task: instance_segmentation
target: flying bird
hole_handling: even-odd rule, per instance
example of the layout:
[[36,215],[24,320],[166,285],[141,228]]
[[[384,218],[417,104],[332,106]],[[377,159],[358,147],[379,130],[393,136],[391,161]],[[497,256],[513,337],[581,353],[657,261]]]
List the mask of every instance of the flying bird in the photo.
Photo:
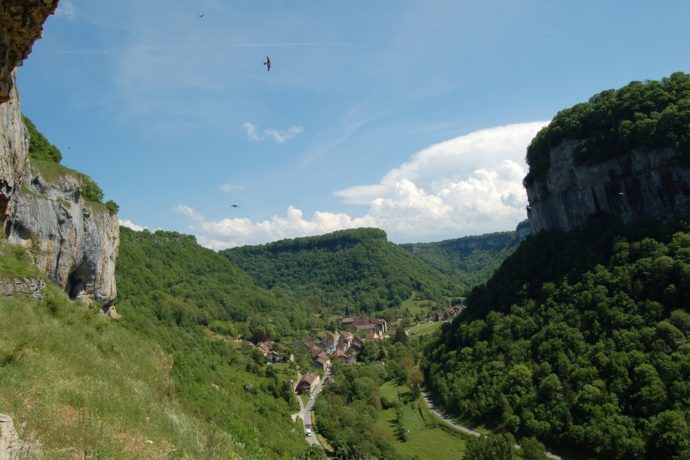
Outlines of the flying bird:
[[237,208],[240,206],[236,204],[231,204],[231,207],[236,208]]
[[198,17],[200,18],[204,18],[205,14],[199,14]]
[[271,66],[271,62],[268,56],[266,57],[266,61],[262,64],[267,66],[267,71],[270,71]]

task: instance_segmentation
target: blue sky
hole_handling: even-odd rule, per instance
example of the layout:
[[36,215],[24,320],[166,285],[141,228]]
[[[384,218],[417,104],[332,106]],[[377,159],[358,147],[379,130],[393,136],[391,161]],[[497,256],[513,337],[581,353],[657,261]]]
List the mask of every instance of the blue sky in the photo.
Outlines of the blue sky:
[[[17,74],[23,110],[63,153],[63,163],[91,175],[120,207],[120,219],[129,226],[180,231],[196,235],[199,242],[214,249],[324,233],[347,227],[370,226],[384,228],[393,242],[432,241],[510,229],[525,218],[526,197],[520,181],[526,172],[525,149],[532,137],[557,111],[584,100],[601,90],[620,87],[632,80],[658,79],[677,71],[690,71],[690,3],[683,1],[541,1],[383,0],[379,1],[221,0],[61,0],[57,13],[46,21],[44,35]],[[273,64],[269,73],[262,64],[268,55]]]

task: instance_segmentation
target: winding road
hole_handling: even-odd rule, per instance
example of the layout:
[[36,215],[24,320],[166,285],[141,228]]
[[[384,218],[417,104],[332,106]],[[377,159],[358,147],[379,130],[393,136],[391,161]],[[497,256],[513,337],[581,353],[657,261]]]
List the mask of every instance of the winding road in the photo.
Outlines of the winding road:
[[[478,437],[481,436],[481,433],[459,424],[452,419],[441,412],[436,407],[426,391],[421,391],[423,398],[431,412],[438,417],[444,421],[449,424],[454,428],[466,434]],[[567,460],[566,458],[547,452],[546,455],[549,458],[555,460]],[[514,447],[519,449],[519,445],[516,444]]]

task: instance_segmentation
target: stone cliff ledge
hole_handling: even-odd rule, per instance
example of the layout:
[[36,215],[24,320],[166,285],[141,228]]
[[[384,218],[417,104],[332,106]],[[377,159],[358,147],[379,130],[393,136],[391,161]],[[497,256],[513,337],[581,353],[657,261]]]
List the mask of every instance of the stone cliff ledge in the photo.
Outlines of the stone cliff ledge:
[[529,202],[528,215],[533,231],[553,229],[566,231],[582,226],[592,217],[607,215],[619,216],[623,222],[630,222],[640,218],[650,218],[660,221],[666,221],[677,218],[690,218],[690,168],[684,167],[676,153],[672,149],[654,150],[633,150],[627,155],[598,164],[577,165],[575,161],[575,151],[579,141],[571,140],[562,143],[550,151],[550,167],[543,178],[536,179],[526,187]]

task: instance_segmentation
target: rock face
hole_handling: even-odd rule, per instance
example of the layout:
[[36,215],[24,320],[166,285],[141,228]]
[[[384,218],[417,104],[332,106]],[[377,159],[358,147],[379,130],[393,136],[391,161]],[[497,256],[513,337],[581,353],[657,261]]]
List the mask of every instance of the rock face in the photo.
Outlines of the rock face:
[[567,231],[581,226],[591,218],[598,216],[613,215],[619,216],[624,223],[640,218],[650,218],[661,221],[690,217],[690,169],[682,166],[676,153],[670,149],[655,151],[634,150],[622,157],[596,164],[576,165],[574,155],[578,141],[566,141],[550,151],[550,167],[544,177],[535,179],[532,185],[527,186],[529,220],[534,232],[551,229]]
[[16,278],[11,280],[4,280],[0,279],[0,293],[8,296],[23,295],[29,296],[35,300],[43,299],[44,295],[45,283],[44,279],[30,278],[24,278],[20,279]]
[[34,41],[41,36],[44,21],[54,12],[59,0],[0,0],[0,104],[10,99],[10,92],[14,84],[11,74],[16,67],[21,65],[30,52]]
[[40,446],[22,441],[19,437],[11,417],[4,414],[0,414],[0,460],[16,460],[40,457]]
[[9,101],[0,105],[0,225],[10,243],[21,244],[33,248],[38,266],[74,298],[96,301],[103,305],[109,305],[116,297],[115,268],[119,245],[119,227],[116,215],[112,215],[102,204],[86,202],[82,196],[82,178],[77,174],[61,167],[56,177],[45,178],[28,160],[28,143],[21,115],[18,93],[13,85]]
[[10,76],[12,83],[9,101],[0,105],[0,223],[3,228],[8,218],[14,211],[14,199],[22,183],[26,173],[28,153],[28,141],[25,134],[25,128],[21,118],[21,114],[19,106],[19,97],[14,85],[15,73]]
[[8,225],[8,242],[28,246],[37,245],[36,265],[72,297],[84,300],[95,300],[104,305],[115,299],[116,293],[115,277],[114,273],[119,245],[119,226],[116,215],[112,215],[103,205],[86,202],[81,196],[81,180],[77,175],[63,174],[56,180],[49,182],[31,167],[21,191],[17,195],[14,213]]

